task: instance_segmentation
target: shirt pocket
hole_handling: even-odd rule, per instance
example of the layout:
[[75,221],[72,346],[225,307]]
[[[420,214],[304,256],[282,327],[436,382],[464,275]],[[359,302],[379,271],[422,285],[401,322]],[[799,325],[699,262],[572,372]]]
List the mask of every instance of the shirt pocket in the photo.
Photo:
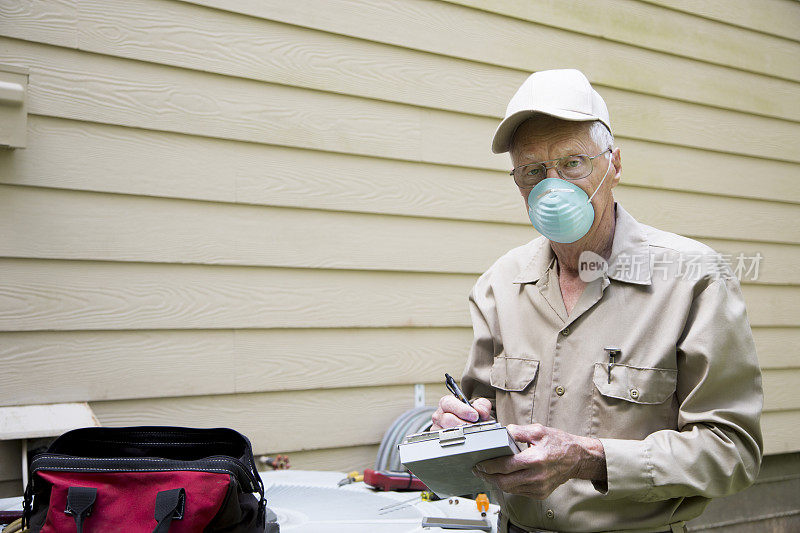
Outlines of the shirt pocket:
[[599,437],[627,439],[643,439],[653,432],[664,429],[676,429],[677,404],[675,397],[678,371],[673,369],[638,367],[622,364],[613,364],[610,383],[607,363],[594,363],[591,435]]
[[532,419],[535,385],[539,367],[539,361],[526,355],[512,355],[502,354],[494,358],[490,375],[490,383],[496,389],[495,398],[495,404],[498,421],[502,424],[517,423],[531,423]]

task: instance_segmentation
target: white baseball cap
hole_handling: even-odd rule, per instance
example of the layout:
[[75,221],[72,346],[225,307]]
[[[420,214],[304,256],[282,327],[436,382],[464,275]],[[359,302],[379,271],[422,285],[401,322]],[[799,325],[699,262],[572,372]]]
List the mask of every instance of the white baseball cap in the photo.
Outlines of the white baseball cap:
[[529,76],[509,102],[505,116],[495,132],[492,144],[492,150],[495,154],[509,151],[511,140],[516,130],[525,120],[537,114],[544,114],[571,121],[601,121],[611,131],[610,119],[607,107],[603,99],[593,88],[584,74],[576,69],[556,69],[536,72]]

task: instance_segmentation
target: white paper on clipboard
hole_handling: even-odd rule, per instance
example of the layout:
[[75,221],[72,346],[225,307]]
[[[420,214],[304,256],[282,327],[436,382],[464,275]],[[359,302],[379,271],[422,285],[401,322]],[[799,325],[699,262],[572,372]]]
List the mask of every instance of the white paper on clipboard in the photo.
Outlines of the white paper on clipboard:
[[427,487],[440,497],[457,496],[482,492],[487,492],[489,488],[483,480],[473,475],[472,468],[477,462],[518,453],[520,449],[511,437],[505,427],[494,421],[480,423],[409,435],[398,446],[401,463],[424,482]]

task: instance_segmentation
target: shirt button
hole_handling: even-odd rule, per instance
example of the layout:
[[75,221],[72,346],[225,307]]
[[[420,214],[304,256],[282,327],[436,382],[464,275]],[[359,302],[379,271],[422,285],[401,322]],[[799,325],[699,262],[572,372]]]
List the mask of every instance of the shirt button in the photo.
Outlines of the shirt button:
[[552,509],[547,509],[545,514],[548,519],[553,519],[555,515]]
[[567,327],[561,331],[561,335],[564,336],[568,336],[570,333],[570,329]]
[[632,399],[638,399],[639,395],[639,391],[636,389],[631,389],[630,391],[630,395]]
[[557,395],[560,396],[561,396],[565,393],[565,389],[564,387],[559,385],[560,386],[557,386],[555,390]]

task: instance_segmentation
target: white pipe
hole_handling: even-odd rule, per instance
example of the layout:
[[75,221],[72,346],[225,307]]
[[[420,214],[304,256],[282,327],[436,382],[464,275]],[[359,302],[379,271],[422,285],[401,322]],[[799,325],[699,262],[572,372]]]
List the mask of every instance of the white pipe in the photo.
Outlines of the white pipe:
[[27,439],[23,438],[21,442],[21,447],[22,451],[21,455],[22,465],[22,474],[23,494],[27,486],[28,480],[28,460],[27,456],[28,452]]

